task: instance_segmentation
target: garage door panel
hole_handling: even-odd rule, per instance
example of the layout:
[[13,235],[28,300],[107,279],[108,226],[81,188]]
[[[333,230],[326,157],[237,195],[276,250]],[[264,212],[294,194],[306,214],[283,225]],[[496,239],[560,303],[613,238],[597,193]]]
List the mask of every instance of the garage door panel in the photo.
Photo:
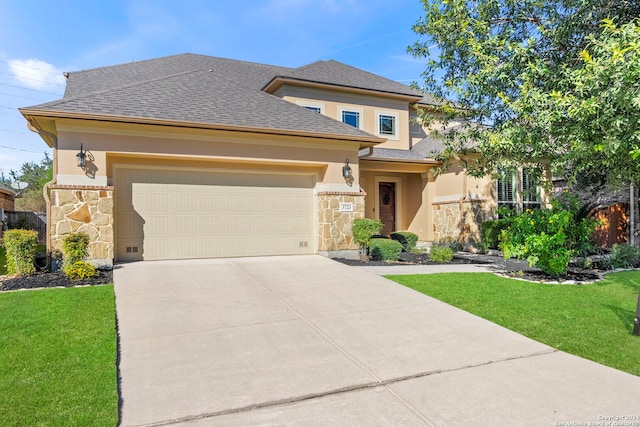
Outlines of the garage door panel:
[[313,191],[315,180],[312,175],[281,175],[253,173],[231,173],[192,171],[140,170],[120,168],[116,173],[116,199],[117,259],[122,260],[145,259],[168,259],[313,253],[315,234],[315,202]]

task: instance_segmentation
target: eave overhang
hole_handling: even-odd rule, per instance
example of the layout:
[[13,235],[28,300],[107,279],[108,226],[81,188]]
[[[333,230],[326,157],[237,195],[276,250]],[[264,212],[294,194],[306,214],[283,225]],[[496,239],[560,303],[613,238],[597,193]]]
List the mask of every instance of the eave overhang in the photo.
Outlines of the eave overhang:
[[[20,112],[27,119],[30,128],[39,129],[38,123],[43,120],[70,119],[118,123],[141,124],[184,128],[199,129],[274,135],[295,136],[309,138],[328,139],[355,142],[359,143],[360,148],[366,148],[386,142],[386,139],[374,136],[363,136],[313,132],[298,130],[263,128],[210,123],[190,122],[166,119],[161,119],[142,117],[107,115],[48,110],[21,108]],[[45,140],[48,145],[52,146],[49,141]]]
[[286,84],[323,89],[339,90],[347,92],[360,94],[380,96],[405,100],[411,103],[414,103],[422,99],[422,96],[403,93],[377,90],[346,85],[320,82],[304,79],[288,77],[289,76],[276,76],[261,89],[265,92],[272,94],[278,89]]

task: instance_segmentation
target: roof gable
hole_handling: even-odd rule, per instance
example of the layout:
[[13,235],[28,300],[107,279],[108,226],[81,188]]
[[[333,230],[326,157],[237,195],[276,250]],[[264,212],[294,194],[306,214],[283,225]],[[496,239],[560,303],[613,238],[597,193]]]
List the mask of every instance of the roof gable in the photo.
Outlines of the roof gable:
[[421,92],[411,87],[363,70],[348,65],[334,60],[327,61],[318,61],[277,76],[264,88],[268,89],[276,80],[295,81],[325,84],[339,87],[372,91],[383,93],[407,96],[418,99],[420,99],[425,95]]

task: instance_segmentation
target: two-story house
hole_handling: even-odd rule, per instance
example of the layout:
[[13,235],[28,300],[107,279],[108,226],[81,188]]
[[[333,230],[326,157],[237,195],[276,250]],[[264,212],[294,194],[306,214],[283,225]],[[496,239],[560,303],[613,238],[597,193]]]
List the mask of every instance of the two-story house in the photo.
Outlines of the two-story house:
[[49,249],[60,249],[63,236],[79,230],[90,235],[90,256],[95,262],[109,264],[115,261],[317,253],[333,257],[355,257],[358,250],[351,237],[352,220],[359,217],[380,218],[387,233],[396,230],[411,230],[424,242],[451,240],[466,242],[478,239],[478,224],[494,212],[497,185],[489,178],[478,179],[467,176],[461,166],[437,175],[431,172],[441,164],[433,158],[443,146],[414,121],[417,108],[430,109],[431,99],[413,88],[335,61],[319,61],[296,69],[190,54],[167,57],[69,73],[66,90],[62,100],[21,109],[30,129],[38,133],[53,150],[54,178],[47,186],[49,211]]

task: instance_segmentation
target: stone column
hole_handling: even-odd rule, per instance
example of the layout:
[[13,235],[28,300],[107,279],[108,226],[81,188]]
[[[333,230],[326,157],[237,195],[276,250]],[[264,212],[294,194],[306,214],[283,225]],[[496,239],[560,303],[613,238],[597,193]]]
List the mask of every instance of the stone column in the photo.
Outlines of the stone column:
[[49,221],[51,240],[51,251],[62,251],[62,244],[65,236],[74,232],[82,232],[88,234],[90,241],[88,249],[90,262],[99,267],[109,267],[113,265],[114,253],[114,239],[113,228],[114,218],[113,195],[113,186],[91,186],[55,185],[50,187],[51,201],[51,217]]
[[341,258],[358,259],[359,247],[353,240],[351,229],[353,220],[357,218],[364,218],[364,199],[367,193],[361,192],[322,192],[317,194],[318,200],[318,254],[332,258]]

